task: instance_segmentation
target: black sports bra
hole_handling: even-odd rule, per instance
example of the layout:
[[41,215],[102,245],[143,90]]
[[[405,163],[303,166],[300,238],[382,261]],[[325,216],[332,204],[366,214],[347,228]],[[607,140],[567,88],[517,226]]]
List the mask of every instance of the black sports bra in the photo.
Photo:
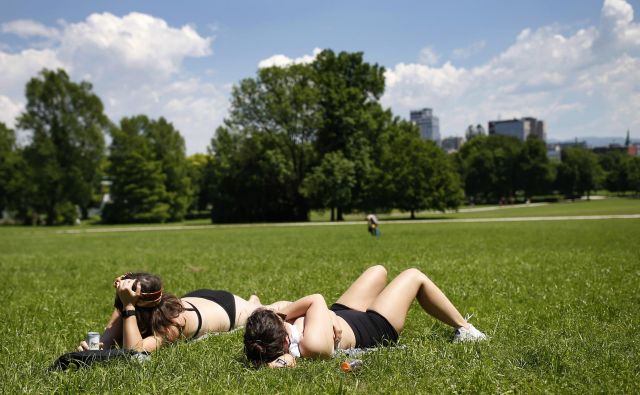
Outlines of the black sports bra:
[[201,314],[197,308],[191,303],[187,301],[183,301],[187,303],[192,307],[190,308],[185,308],[186,311],[194,311],[197,315],[198,321],[198,325],[196,330],[194,334],[191,339],[191,340],[195,339],[198,335],[202,326],[202,318]]

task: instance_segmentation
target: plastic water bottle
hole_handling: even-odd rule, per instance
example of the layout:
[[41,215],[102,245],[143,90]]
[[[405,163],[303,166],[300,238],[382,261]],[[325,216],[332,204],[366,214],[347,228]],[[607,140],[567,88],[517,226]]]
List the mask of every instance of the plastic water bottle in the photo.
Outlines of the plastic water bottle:
[[350,372],[357,370],[362,367],[364,363],[361,359],[354,359],[352,360],[347,360],[341,363],[340,367],[342,371],[347,373]]

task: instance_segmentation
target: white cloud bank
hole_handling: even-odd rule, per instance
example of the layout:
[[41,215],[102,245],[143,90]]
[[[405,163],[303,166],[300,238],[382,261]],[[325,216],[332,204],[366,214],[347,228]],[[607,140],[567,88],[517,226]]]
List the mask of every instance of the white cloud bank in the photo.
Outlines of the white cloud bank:
[[145,114],[154,117],[164,116],[180,130],[185,139],[188,153],[204,151],[227,110],[226,90],[196,78],[184,77],[182,64],[185,59],[211,56],[213,37],[201,37],[192,26],[171,27],[164,20],[136,12],[120,17],[107,13],[89,15],[85,21],[74,23],[61,22],[59,27],[53,28],[28,20],[11,21],[0,26],[4,34],[13,34],[25,38],[37,38],[49,40],[42,44],[13,53],[0,49],[0,120],[13,127],[16,116],[24,109],[24,85],[43,68],[64,68],[74,81],[89,80],[94,86],[94,90],[102,99],[108,115],[116,122],[123,116]]
[[[576,136],[623,136],[628,127],[634,132],[640,128],[640,26],[635,20],[633,7],[624,0],[604,0],[599,23],[566,36],[562,26],[547,26],[535,29],[523,29],[511,46],[485,63],[472,68],[457,67],[453,61],[471,56],[484,48],[486,43],[479,40],[452,52],[453,60],[442,59],[427,45],[418,53],[421,63],[400,63],[386,70],[387,88],[382,102],[404,118],[413,109],[431,106],[440,118],[442,135],[462,135],[467,125],[486,122],[499,117],[534,116],[547,121],[549,136],[556,138],[572,138]],[[186,59],[212,56],[213,37],[202,37],[192,26],[172,27],[160,18],[134,12],[120,17],[107,13],[89,15],[83,22],[71,23],[61,21],[53,27],[28,20],[16,20],[0,25],[0,32],[21,37],[28,43],[22,50],[13,50],[5,43],[0,42],[0,120],[13,127],[15,118],[24,108],[24,85],[43,68],[66,68],[74,81],[89,80],[102,100],[111,119],[117,121],[123,116],[146,114],[152,117],[164,116],[178,128],[186,139],[188,153],[203,152],[227,112],[229,87],[219,87],[184,71],[183,63]],[[294,58],[278,54],[260,62],[259,67],[312,62],[320,51],[317,47],[312,54]]]
[[[398,64],[386,71],[387,89],[382,101],[397,114],[407,117],[410,110],[430,106],[440,118],[442,135],[463,135],[466,126],[500,118],[533,116],[547,121],[547,132],[553,138],[572,138],[576,136],[624,136],[627,128],[638,131],[640,127],[640,25],[635,22],[632,5],[623,0],[605,0],[601,12],[600,23],[567,36],[563,35],[559,26],[547,26],[534,30],[527,28],[522,31],[511,46],[485,64],[469,69],[457,67],[448,61],[438,68],[428,64]],[[480,42],[472,44],[466,51],[454,52],[454,57],[464,58],[468,53],[481,49],[486,44]]]
[[258,68],[265,68],[275,66],[283,67],[288,66],[294,64],[307,64],[313,62],[318,54],[322,51],[320,48],[314,48],[312,55],[304,55],[300,57],[296,58],[290,58],[282,54],[274,55],[270,57],[259,62]]

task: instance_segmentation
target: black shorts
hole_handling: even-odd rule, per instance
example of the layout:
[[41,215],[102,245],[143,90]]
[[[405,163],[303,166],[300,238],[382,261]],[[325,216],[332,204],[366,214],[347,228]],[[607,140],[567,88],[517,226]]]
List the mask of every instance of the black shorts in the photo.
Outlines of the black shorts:
[[368,310],[364,312],[352,309],[342,304],[334,303],[330,308],[336,315],[344,319],[349,325],[355,334],[356,342],[355,348],[370,348],[379,345],[385,345],[397,343],[398,338],[398,333],[385,317],[372,310]]

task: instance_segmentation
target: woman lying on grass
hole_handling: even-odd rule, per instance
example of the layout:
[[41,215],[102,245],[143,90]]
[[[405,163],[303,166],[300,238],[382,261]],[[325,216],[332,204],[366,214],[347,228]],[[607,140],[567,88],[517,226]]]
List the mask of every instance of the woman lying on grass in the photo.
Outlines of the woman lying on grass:
[[247,358],[256,366],[266,365],[272,367],[295,366],[296,357],[317,358],[331,357],[335,349],[366,348],[396,343],[403,328],[410,305],[416,298],[426,313],[455,328],[454,341],[476,341],[486,339],[485,335],[469,324],[437,286],[424,274],[416,269],[405,270],[385,287],[387,272],[383,266],[375,266],[366,270],[329,309],[323,296],[318,294],[306,296],[286,306],[278,312],[268,309],[256,309],[247,320],[244,337],[244,345]]
[[[167,343],[172,343],[180,338],[195,339],[209,333],[226,332],[245,324],[248,316],[256,309],[262,306],[257,296],[253,295],[247,300],[226,291],[202,289],[188,293],[181,298],[164,292],[160,277],[147,273],[128,273],[115,279],[114,286],[116,288],[115,309],[100,340],[104,348],[113,347],[117,344],[125,349],[150,352]],[[276,310],[291,302],[278,302],[265,307]],[[83,340],[77,350],[81,351],[89,349],[87,343]]]

